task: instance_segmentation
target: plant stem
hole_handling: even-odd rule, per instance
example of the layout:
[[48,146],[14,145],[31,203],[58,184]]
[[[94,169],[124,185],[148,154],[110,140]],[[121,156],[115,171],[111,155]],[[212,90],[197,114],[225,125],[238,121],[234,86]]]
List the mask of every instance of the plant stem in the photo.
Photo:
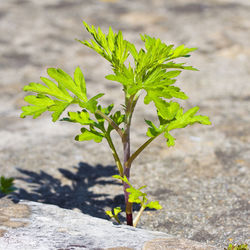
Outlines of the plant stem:
[[109,117],[103,113],[99,110],[96,110],[96,113],[101,116],[106,120],[107,120],[110,125],[115,129],[122,139],[123,136],[123,132],[122,129],[120,129],[118,125]]
[[143,207],[142,205],[137,215],[136,216],[136,217],[133,222],[133,226],[136,227],[138,222],[139,222],[139,220],[142,214],[145,209],[144,205]]
[[[125,131],[125,136],[123,144],[124,156],[124,176],[126,176],[129,181],[130,175],[130,167],[131,166],[127,165],[128,160],[130,157],[130,142],[129,131],[129,127],[127,127]],[[129,193],[125,190],[130,187],[127,183],[123,182],[124,196],[125,197],[126,213],[127,225],[133,226],[132,207],[132,203],[131,203],[128,201],[129,197]]]
[[114,218],[120,225],[121,223],[119,219],[118,216],[114,216]]
[[[133,107],[133,97],[129,97],[131,98],[125,98],[125,104],[126,108],[125,115],[125,128],[124,133],[122,138],[124,154],[124,177],[125,175],[129,181],[130,175],[130,169],[131,165],[127,164],[130,157],[130,127],[133,110],[135,103]],[[124,195],[126,208],[126,215],[127,225],[133,226],[132,203],[129,202],[129,193],[125,190],[130,187],[127,183],[123,182]]]

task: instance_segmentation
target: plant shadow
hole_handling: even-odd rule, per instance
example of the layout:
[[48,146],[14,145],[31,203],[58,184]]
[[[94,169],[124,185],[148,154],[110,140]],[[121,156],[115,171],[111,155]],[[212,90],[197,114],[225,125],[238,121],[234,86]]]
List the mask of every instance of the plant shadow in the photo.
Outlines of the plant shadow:
[[[32,171],[21,169],[17,169],[24,177],[15,178],[28,183],[30,192],[20,187],[13,195],[12,198],[17,200],[22,199],[44,203],[56,205],[63,208],[70,209],[76,208],[89,215],[105,219],[110,219],[105,213],[105,207],[111,209],[115,207],[120,206],[124,212],[125,208],[123,194],[117,195],[112,199],[108,197],[111,195],[104,193],[95,193],[90,189],[98,184],[100,191],[103,185],[122,185],[115,180],[111,180],[106,178],[118,173],[115,166],[106,166],[100,165],[92,166],[86,163],[80,162],[77,167],[73,166],[76,171],[70,171],[62,168],[58,169],[62,176],[62,178],[56,178],[49,174],[43,171],[39,173]],[[121,216],[121,221],[125,221],[125,217]]]

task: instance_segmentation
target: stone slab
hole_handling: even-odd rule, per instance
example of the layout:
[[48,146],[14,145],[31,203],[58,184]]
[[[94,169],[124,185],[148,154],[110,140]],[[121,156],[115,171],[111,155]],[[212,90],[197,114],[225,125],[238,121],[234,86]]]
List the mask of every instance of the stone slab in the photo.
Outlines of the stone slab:
[[102,219],[96,218],[74,211],[60,208],[54,205],[48,205],[40,203],[28,201],[21,201],[16,205],[6,198],[0,199],[0,215],[5,216],[8,223],[1,223],[0,227],[5,228],[5,231],[0,228],[0,249],[13,250],[27,250],[70,249],[72,250],[81,248],[88,249],[113,250],[124,250],[141,249],[145,250],[172,249],[182,249],[199,250],[215,250],[217,249],[201,243],[184,239],[175,238],[162,232],[150,231],[135,228],[124,225],[115,225],[111,222]]

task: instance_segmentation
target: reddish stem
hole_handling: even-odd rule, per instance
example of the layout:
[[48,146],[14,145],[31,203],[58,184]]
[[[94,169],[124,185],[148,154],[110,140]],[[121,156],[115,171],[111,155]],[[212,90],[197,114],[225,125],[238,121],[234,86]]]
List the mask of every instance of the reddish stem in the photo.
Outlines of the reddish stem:
[[[124,155],[124,176],[126,176],[129,181],[130,175],[130,164],[128,167],[128,160],[130,157],[130,141],[129,130],[129,126],[128,126],[126,131],[123,143]],[[129,193],[125,190],[130,187],[127,183],[123,182],[124,191],[124,195],[126,208],[126,215],[127,225],[133,226],[133,222],[132,207],[132,203],[131,203],[128,201],[129,197]]]

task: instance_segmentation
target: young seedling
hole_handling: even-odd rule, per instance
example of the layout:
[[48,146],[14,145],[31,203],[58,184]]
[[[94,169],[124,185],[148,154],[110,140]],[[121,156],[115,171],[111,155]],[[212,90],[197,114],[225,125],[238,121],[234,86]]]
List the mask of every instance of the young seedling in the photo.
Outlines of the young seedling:
[[0,179],[0,193],[4,194],[8,194],[14,191],[15,190],[14,185],[14,178],[7,178],[3,176],[1,176]]
[[247,244],[242,244],[238,245],[231,243],[229,244],[227,249],[225,247],[225,250],[245,250],[249,250],[249,248]]
[[[189,53],[195,50],[195,48],[187,48],[183,45],[175,48],[171,45],[167,45],[160,40],[146,35],[140,35],[146,49],[137,50],[135,45],[124,39],[121,31],[115,34],[110,26],[108,34],[104,34],[100,28],[91,27],[84,21],[84,25],[93,38],[89,41],[78,41],[94,50],[111,64],[113,74],[107,75],[106,79],[120,83],[124,93],[124,102],[121,110],[112,113],[113,103],[106,107],[101,106],[98,101],[104,94],[100,93],[90,98],[87,95],[85,80],[80,68],[76,68],[73,78],[61,69],[49,68],[46,72],[54,81],[41,76],[42,84],[33,82],[24,87],[24,91],[32,91],[38,95],[29,95],[24,98],[30,105],[22,107],[22,118],[30,115],[36,118],[46,111],[52,112],[52,122],[57,121],[65,109],[72,104],[79,104],[80,110],[76,112],[68,112],[68,116],[60,120],[82,124],[81,134],[74,138],[78,141],[84,141],[93,140],[99,144],[105,138],[109,146],[120,174],[113,177],[122,180],[125,201],[127,225],[136,226],[144,208],[162,209],[157,201],[149,202],[145,193],[141,192],[142,187],[136,190],[129,181],[132,163],[147,146],[160,135],[163,134],[169,147],[175,145],[175,138],[170,134],[171,130],[182,128],[195,123],[210,125],[208,116],[196,115],[200,107],[194,107],[185,112],[181,106],[172,98],[187,99],[187,95],[174,85],[181,70],[197,70],[191,66],[187,66],[183,63],[176,63],[175,59],[183,57],[189,57]],[[131,122],[135,108],[139,98],[145,91],[144,104],[154,103],[159,123],[155,125],[152,121],[144,120],[149,127],[146,134],[149,138],[134,152],[130,153],[130,136]],[[110,136],[114,130],[120,138],[123,149],[123,163]],[[133,202],[141,204],[141,208],[134,222],[132,215],[133,211],[132,206]],[[110,210],[106,213],[119,222],[118,215],[121,210],[118,206],[114,211],[114,215]],[[131,64],[126,61],[130,55],[133,60]]]

